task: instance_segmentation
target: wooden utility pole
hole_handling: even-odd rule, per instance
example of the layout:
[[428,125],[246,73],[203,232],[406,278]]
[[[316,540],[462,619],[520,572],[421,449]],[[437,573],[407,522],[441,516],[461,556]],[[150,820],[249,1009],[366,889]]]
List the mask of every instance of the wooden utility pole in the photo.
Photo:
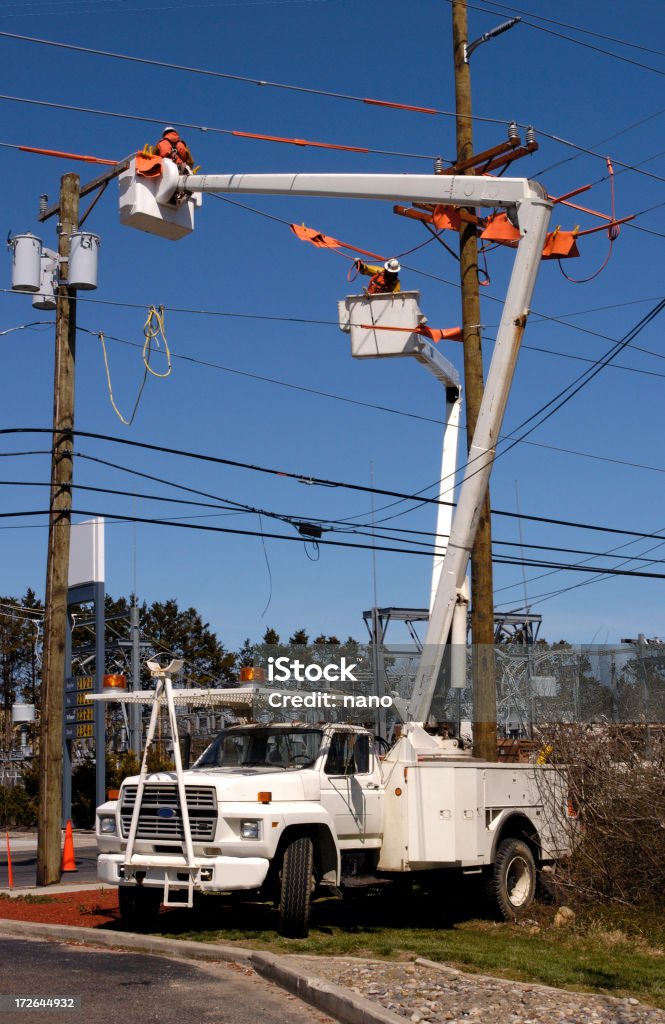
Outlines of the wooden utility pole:
[[[471,589],[473,712],[473,755],[494,762],[497,756],[496,704],[492,553],[489,486],[488,488],[471,556]],[[460,268],[464,355],[465,403],[468,447],[470,448],[484,390],[476,228],[474,224],[462,221],[460,228]],[[453,48],[456,98],[456,128],[457,162],[465,161],[473,155],[473,137],[470,68],[464,57],[467,40],[467,17],[466,0],[453,0],[452,7]],[[474,169],[463,172],[473,174]]]
[[61,839],[65,657],[73,466],[74,390],[76,330],[76,310],[75,293],[66,284],[71,235],[78,227],[80,186],[78,174],[68,173],[61,179],[58,253],[61,259],[56,315],[53,430],[49,527],[45,600],[40,747],[37,871],[37,884],[41,886],[58,882],[61,875]]

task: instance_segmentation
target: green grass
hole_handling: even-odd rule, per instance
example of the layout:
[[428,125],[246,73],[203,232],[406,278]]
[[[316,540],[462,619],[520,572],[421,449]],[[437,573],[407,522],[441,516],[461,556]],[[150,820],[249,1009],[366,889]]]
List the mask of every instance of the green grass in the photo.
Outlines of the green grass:
[[212,897],[205,898],[195,911],[175,911],[161,920],[162,934],[207,942],[237,943],[247,947],[282,953],[410,960],[419,956],[469,970],[518,980],[623,997],[631,996],[665,1009],[665,928],[661,914],[654,913],[652,919],[624,911],[601,910],[577,919],[573,928],[557,929],[552,926],[553,907],[536,907],[532,919],[521,925],[498,923],[478,915],[478,903],[472,898],[468,906],[452,906],[444,895],[418,894],[406,900],[385,895],[365,896],[348,903],[329,899],[315,903],[309,939],[289,940],[276,936],[277,914],[268,904],[245,902],[226,903]]

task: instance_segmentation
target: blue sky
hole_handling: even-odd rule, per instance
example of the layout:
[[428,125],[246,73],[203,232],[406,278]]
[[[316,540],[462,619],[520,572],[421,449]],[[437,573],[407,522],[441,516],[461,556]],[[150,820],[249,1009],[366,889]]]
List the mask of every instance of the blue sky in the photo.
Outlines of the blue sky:
[[[111,185],[86,224],[102,236],[98,289],[79,303],[78,339],[76,424],[79,429],[341,481],[412,493],[437,480],[440,452],[441,385],[410,360],[355,362],[336,322],[336,302],[353,289],[346,280],[348,260],[298,241],[281,222],[206,196],[194,235],[174,244],[119,226],[116,188]],[[363,154],[272,144],[194,128],[182,131],[204,171],[429,172],[433,155],[454,158],[454,120],[143,65],[1,37],[5,95],[154,119],[146,122],[1,100],[1,143],[51,148],[117,159],[157,139],[165,122],[301,138],[423,156]],[[424,0],[362,8],[345,0],[187,4],[105,0],[8,2],[0,14],[0,30],[270,81],[451,111],[454,107],[449,3]],[[649,172],[652,177],[615,165],[618,216],[664,204],[663,101],[663,5],[644,1],[635,20],[607,4],[523,0],[526,12],[636,44],[635,48],[540,21],[541,26],[619,55],[624,61],[524,24],[478,50],[472,58],[474,114],[476,150],[498,144],[510,119],[536,126],[541,147],[514,172],[539,178],[554,196],[606,177],[605,160],[546,138],[545,132]],[[140,597],[196,606],[230,649],[274,626],[285,636],[297,628],[363,638],[362,611],[373,604],[371,552],[321,547],[319,558],[296,543],[144,525],[107,527],[107,588],[114,596],[130,593],[135,575]],[[566,406],[497,463],[492,480],[493,508],[534,515],[647,532],[662,532],[664,320],[661,316]],[[663,295],[665,204],[622,230],[607,268],[587,285],[568,283],[555,262],[543,263],[522,352],[504,425],[505,434],[545,403],[636,324]],[[127,474],[129,468],[269,511],[334,520],[371,521],[370,494],[305,485],[292,480],[80,438],[79,453],[117,463],[116,470],[83,457],[75,465],[76,484],[112,488],[116,495],[76,492],[74,507],[103,513],[165,518],[250,530],[261,529],[257,517],[128,497],[126,491],[175,498],[175,489]],[[543,636],[587,643],[663,633],[663,580],[613,577],[548,599],[540,597],[589,579],[583,573],[526,569],[528,602],[544,616]],[[424,228],[393,215],[391,204],[247,196],[246,205],[280,220],[303,223],[385,256],[405,253],[427,239]],[[0,428],[50,427],[52,411],[53,329],[48,325],[1,335],[3,362]],[[35,220],[40,192],[56,198],[61,174],[74,169],[87,182],[99,169],[3,148],[3,233],[33,231],[55,248],[54,223]],[[430,325],[445,327],[460,323],[457,263],[434,242],[404,258],[403,287],[419,288]],[[30,585],[43,594],[46,544],[45,517],[0,523],[1,593],[19,595]],[[175,368],[167,380],[148,380],[133,426],[123,427],[110,406],[98,331],[134,344],[108,341],[114,396],[125,414],[131,408],[143,373],[139,347],[148,306],[166,305],[166,330]],[[380,605],[425,606],[431,565],[424,556],[377,554],[377,597]],[[16,512],[46,508],[49,459],[43,454],[2,458],[2,510]],[[522,521],[523,542],[605,553],[630,538]],[[487,363],[513,255],[501,249],[488,255],[491,285],[482,291]],[[9,294],[10,260],[7,256],[0,300],[0,331],[53,317],[33,310],[28,297]],[[495,566],[496,606],[521,607],[525,600],[521,567]],[[603,233],[580,240],[581,259],[563,264],[570,276],[587,278],[606,258],[607,240]],[[381,513],[390,500],[376,496],[376,518],[404,511],[390,526],[432,531],[435,511],[405,503]],[[478,1],[469,11],[470,38],[483,34],[514,10]],[[402,416],[242,376],[252,374],[423,417]],[[41,451],[48,445],[43,435],[2,436],[0,452]],[[665,560],[665,542],[644,539],[621,550],[626,554]],[[590,227],[597,221],[558,206],[552,225]],[[579,201],[609,212],[609,186],[604,180]],[[495,540],[519,541],[518,521],[495,518]],[[533,551],[533,555],[570,564],[587,555]],[[263,529],[295,536],[294,528],[263,518]],[[443,353],[461,368],[461,346],[448,344]],[[496,547],[497,555],[519,557],[519,548]],[[665,563],[627,565],[663,573]],[[591,565],[616,566],[618,561],[604,554]]]

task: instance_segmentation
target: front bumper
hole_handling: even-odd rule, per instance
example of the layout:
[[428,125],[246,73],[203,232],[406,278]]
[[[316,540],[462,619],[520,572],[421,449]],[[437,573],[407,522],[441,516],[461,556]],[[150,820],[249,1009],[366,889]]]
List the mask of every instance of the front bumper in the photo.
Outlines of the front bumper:
[[225,856],[196,858],[194,867],[190,870],[183,858],[172,856],[133,857],[132,866],[126,866],[124,854],[106,854],[98,856],[98,881],[112,885],[137,884],[136,875],[142,876],[141,884],[147,887],[164,887],[167,882],[170,889],[177,889],[180,881],[183,888],[188,888],[190,877],[195,891],[225,891],[258,889],[262,886],[267,875],[270,862],[267,858],[251,857],[233,857]]

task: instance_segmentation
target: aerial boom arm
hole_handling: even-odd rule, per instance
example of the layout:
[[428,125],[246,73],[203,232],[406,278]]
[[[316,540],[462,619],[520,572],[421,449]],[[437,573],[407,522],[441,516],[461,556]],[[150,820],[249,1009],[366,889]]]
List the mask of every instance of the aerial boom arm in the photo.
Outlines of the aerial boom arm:
[[521,341],[533,295],[552,205],[541,185],[526,179],[454,175],[368,174],[268,174],[190,175],[180,178],[176,186],[182,193],[212,192],[373,199],[389,201],[507,209],[518,224],[521,235],[468,460],[430,618],[422,656],[407,714],[410,721],[425,722],[429,715],[446,644],[450,636],[455,606],[463,587],[513,377]]
[[545,200],[534,200],[527,209],[522,209],[520,219],[521,240],[519,244],[467,463],[436,595],[431,612],[422,655],[407,712],[409,721],[427,722],[458,597],[463,586],[494,459],[496,448],[534,289],[552,205]]
[[207,192],[305,196],[384,200],[394,202],[415,202],[461,206],[510,207],[539,198],[544,199],[546,194],[539,184],[522,178],[500,178],[453,175],[376,174],[240,174],[188,175],[179,179],[176,190],[192,193]]

